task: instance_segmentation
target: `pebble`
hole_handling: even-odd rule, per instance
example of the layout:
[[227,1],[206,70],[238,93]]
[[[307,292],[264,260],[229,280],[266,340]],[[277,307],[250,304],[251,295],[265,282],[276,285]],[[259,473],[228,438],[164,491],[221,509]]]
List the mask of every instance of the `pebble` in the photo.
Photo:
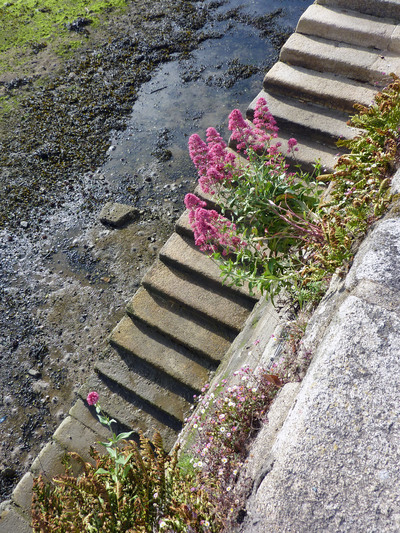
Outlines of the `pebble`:
[[40,378],[41,376],[41,372],[35,369],[31,368],[30,370],[29,368],[28,374],[36,379]]

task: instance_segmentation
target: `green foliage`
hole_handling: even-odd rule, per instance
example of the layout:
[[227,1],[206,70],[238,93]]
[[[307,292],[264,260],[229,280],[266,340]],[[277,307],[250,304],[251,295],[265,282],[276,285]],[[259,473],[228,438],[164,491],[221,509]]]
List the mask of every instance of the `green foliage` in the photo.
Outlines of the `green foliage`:
[[[187,532],[218,531],[218,520],[214,520],[215,525],[211,528],[204,529],[201,523],[206,518],[215,515],[214,510],[210,507],[206,493],[200,489],[192,490],[195,483],[194,472],[182,469],[178,464],[178,448],[169,455],[164,451],[160,435],[156,434],[152,443],[141,435],[140,446],[133,442],[126,442],[117,454],[109,453],[103,455],[92,449],[91,453],[94,463],[86,463],[75,453],[69,454],[66,464],[66,474],[55,478],[52,483],[47,483],[41,476],[34,481],[32,510],[33,528],[36,533],[95,532],[119,533],[124,532],[144,533],[158,531]],[[84,470],[77,476],[73,474],[71,459],[78,461]],[[122,468],[116,476],[116,463]]]
[[[390,189],[391,176],[398,161],[400,112],[400,79],[392,73],[393,83],[379,93],[370,107],[356,105],[357,114],[348,122],[361,132],[351,140],[341,140],[337,144],[348,149],[349,153],[340,157],[333,174],[313,176],[300,172],[289,174],[283,155],[271,155],[268,145],[263,153],[246,147],[247,162],[239,167],[225,165],[226,175],[232,177],[223,181],[214,191],[221,210],[233,224],[228,226],[231,234],[234,228],[243,245],[227,251],[216,249],[212,255],[218,262],[225,279],[234,285],[248,284],[249,288],[265,292],[272,299],[283,289],[292,294],[300,305],[319,301],[332,274],[339,269],[344,272],[351,261],[358,244],[372,223],[385,212],[392,200]],[[330,184],[328,190],[322,195],[324,181]]]
[[331,181],[331,192],[324,204],[319,206],[319,214],[322,219],[327,238],[323,246],[311,246],[311,252],[317,260],[313,266],[303,270],[303,274],[311,279],[323,279],[327,272],[332,272],[350,262],[355,252],[355,247],[372,223],[383,214],[392,200],[390,188],[391,176],[398,161],[399,128],[400,120],[400,79],[392,73],[393,83],[375,96],[375,102],[369,108],[359,105],[354,106],[359,112],[349,120],[350,125],[360,129],[360,133],[351,140],[340,140],[337,145],[349,148],[349,153],[339,158],[333,174],[320,177],[321,181]]
[[267,292],[272,299],[283,288],[290,289],[295,281],[297,271],[302,267],[305,260],[302,251],[305,242],[313,241],[320,242],[324,241],[324,236],[318,224],[317,210],[322,192],[311,175],[300,172],[295,175],[288,175],[284,158],[262,156],[249,149],[248,154],[249,165],[241,169],[240,175],[231,181],[224,183],[224,188],[218,189],[217,196],[222,212],[231,218],[245,245],[230,255],[224,256],[220,253],[215,253],[214,258],[220,260],[223,273],[233,283],[239,285],[246,281],[251,289],[256,288],[262,292]]
[[[298,274],[306,264],[310,262],[307,256],[307,246],[311,243],[320,244],[325,242],[324,230],[318,211],[322,190],[310,174],[299,172],[295,175],[287,175],[284,158],[271,159],[263,155],[258,155],[250,151],[249,166],[241,170],[241,174],[216,193],[222,211],[234,222],[237,234],[241,237],[244,246],[238,248],[232,253],[215,252],[213,256],[218,262],[226,280],[235,285],[241,285],[246,281],[251,291],[255,288],[262,293],[266,292],[271,299],[284,288],[291,292],[298,285]],[[310,296],[315,290],[308,290]]]
[[65,25],[72,22],[78,17],[88,17],[93,19],[94,24],[97,19],[97,15],[112,7],[125,7],[126,0],[17,0],[9,1],[3,0],[0,4],[0,23],[3,30],[0,45],[0,53],[14,47],[29,46],[39,43],[46,46],[46,40],[50,39],[61,34],[68,35],[68,31]]
[[0,51],[0,71],[12,70],[18,65],[22,65],[33,56],[45,49],[50,53],[55,53],[61,55],[68,55],[85,41],[85,30],[78,32],[68,30],[67,25],[73,22],[79,17],[88,19],[92,27],[97,26],[103,14],[112,9],[124,9],[127,1],[125,0],[0,0],[0,26],[1,30]]

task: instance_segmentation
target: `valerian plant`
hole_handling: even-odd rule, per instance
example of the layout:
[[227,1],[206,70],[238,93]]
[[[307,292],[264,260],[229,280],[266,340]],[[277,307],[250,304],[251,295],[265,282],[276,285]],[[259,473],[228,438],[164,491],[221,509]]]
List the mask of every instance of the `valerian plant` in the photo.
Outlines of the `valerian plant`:
[[[350,153],[339,158],[333,174],[320,176],[318,166],[315,177],[299,171],[291,173],[277,138],[278,127],[263,98],[256,103],[253,123],[244,120],[239,110],[231,111],[229,127],[237,152],[232,153],[214,128],[208,128],[206,143],[196,134],[189,139],[189,153],[199,173],[199,184],[204,193],[214,195],[220,212],[207,210],[205,201],[193,195],[187,195],[185,201],[197,245],[219,262],[223,276],[233,284],[240,285],[247,282],[251,289],[256,288],[272,298],[283,289],[293,292],[300,303],[310,300],[318,300],[322,295],[333,272],[351,261],[354,246],[373,221],[384,212],[391,200],[390,179],[398,154],[400,107],[400,80],[393,74],[394,82],[376,96],[375,103],[369,107],[355,106],[359,112],[349,123],[361,131],[353,140],[339,141],[339,145],[347,147]],[[289,139],[287,151],[292,152],[297,149],[295,139]],[[321,185],[324,181],[332,183],[326,195]]]
[[[239,110],[232,111],[229,122],[232,138],[243,157],[230,151],[214,128],[207,129],[207,143],[203,142],[198,135],[193,135],[189,141],[190,155],[199,173],[199,182],[203,192],[214,194],[222,213],[207,210],[205,202],[191,194],[186,196],[185,204],[189,211],[189,219],[195,234],[195,242],[202,250],[210,253],[219,261],[224,274],[235,284],[249,283],[250,289],[255,287],[262,292],[267,291],[271,297],[285,287],[292,287],[297,270],[310,260],[302,251],[308,242],[325,242],[324,230],[317,212],[321,191],[309,174],[291,174],[281,150],[281,144],[275,141],[279,129],[264,100],[260,98],[255,106],[254,125],[250,126],[243,118]],[[296,150],[296,139],[289,139],[288,152]],[[287,253],[289,249],[293,252],[289,258]]]

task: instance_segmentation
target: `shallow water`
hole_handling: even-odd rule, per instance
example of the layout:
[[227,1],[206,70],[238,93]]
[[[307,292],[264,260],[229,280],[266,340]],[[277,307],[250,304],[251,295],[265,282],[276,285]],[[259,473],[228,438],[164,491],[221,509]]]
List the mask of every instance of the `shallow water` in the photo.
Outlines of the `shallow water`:
[[[171,159],[161,164],[162,184],[180,183],[188,178],[191,185],[183,187],[182,194],[194,185],[195,173],[187,152],[188,137],[195,132],[204,138],[206,129],[211,126],[216,127],[227,140],[230,134],[227,128],[229,111],[237,107],[244,113],[246,108],[262,88],[263,74],[277,61],[278,51],[269,37],[250,25],[233,19],[212,23],[212,29],[223,34],[222,38],[207,40],[185,60],[179,59],[161,66],[152,77],[151,81],[142,86],[125,131],[119,132],[113,138],[108,160],[100,170],[110,181],[118,180],[120,175],[146,175],[146,170],[159,161],[153,154],[157,137],[163,134],[167,138],[161,147],[171,152]],[[274,19],[275,28],[283,32],[293,30],[301,14],[310,4],[310,0],[253,0],[244,4],[239,0],[228,0],[218,11],[225,14],[235,8],[240,8],[240,14],[254,16],[280,11]],[[260,71],[245,79],[237,72],[229,73],[231,63],[255,67]],[[137,202],[140,206],[147,201],[142,196]]]

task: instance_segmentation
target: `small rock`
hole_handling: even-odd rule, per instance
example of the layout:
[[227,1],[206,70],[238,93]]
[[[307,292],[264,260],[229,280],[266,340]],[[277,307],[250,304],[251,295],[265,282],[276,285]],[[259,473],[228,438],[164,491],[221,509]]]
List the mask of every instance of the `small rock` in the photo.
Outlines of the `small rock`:
[[20,224],[21,227],[25,229],[28,228],[29,224],[27,221],[21,221]]
[[49,385],[50,384],[42,380],[39,380],[32,384],[32,390],[37,393],[41,393],[49,389]]
[[41,377],[41,372],[37,370],[32,368],[28,372],[29,375],[37,379]]
[[70,31],[73,31],[79,33],[85,33],[85,32],[84,28],[92,23],[91,19],[90,19],[83,17],[78,17],[77,19],[72,22],[68,24],[66,24],[66,28]]
[[148,248],[150,252],[155,253],[158,251],[158,246],[156,244],[150,243],[152,244],[149,244]]
[[60,421],[64,419],[66,415],[65,414],[65,413],[62,409],[58,411],[57,412],[55,415],[56,419],[58,419]]
[[1,475],[3,478],[4,479],[11,479],[15,477],[17,473],[15,469],[11,467],[7,467],[2,470]]
[[137,218],[138,214],[138,210],[132,206],[124,204],[109,202],[107,202],[103,208],[100,213],[100,221],[105,225],[114,227],[119,228],[123,226],[127,223]]

